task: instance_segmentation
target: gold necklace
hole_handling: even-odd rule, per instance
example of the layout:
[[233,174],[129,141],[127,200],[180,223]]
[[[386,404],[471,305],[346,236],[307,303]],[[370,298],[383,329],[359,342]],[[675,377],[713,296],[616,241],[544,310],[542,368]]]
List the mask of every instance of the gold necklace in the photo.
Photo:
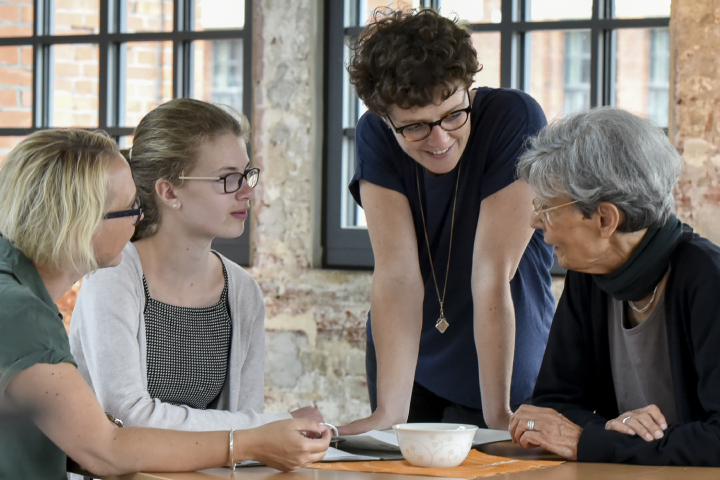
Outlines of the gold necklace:
[[416,177],[420,208],[426,242],[431,269],[440,307],[440,315],[435,326],[442,334],[450,327],[444,314],[444,304],[449,276],[449,271],[454,229],[456,207],[459,187],[459,182],[461,170],[461,163],[459,163],[455,191],[451,224],[451,230],[450,241],[446,271],[446,275],[442,297],[440,295],[439,288],[434,268],[434,265],[431,253],[424,212],[422,204],[422,196],[420,186],[418,165],[416,161]]

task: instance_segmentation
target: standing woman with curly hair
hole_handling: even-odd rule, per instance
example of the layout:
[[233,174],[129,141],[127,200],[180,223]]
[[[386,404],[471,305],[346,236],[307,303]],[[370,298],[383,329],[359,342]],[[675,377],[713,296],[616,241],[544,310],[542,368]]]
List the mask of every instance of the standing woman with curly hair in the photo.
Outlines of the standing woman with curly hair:
[[375,259],[366,361],[373,415],[342,428],[343,434],[388,427],[398,422],[461,422],[507,430],[511,412],[531,394],[543,354],[554,309],[550,272],[553,251],[543,242],[542,231],[535,231],[527,225],[533,193],[526,183],[515,178],[515,166],[528,138],[546,126],[545,116],[537,103],[521,90],[485,88],[469,90],[480,67],[469,31],[431,10],[381,14],[361,33],[347,71],[358,95],[369,110],[356,125],[356,171],[349,188],[354,198],[364,208]]

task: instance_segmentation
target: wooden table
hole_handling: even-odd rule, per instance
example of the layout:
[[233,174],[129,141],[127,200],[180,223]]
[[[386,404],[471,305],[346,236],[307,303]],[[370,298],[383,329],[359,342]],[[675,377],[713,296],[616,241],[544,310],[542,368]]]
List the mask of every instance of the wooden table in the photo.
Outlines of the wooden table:
[[[567,462],[557,466],[489,477],[494,480],[714,480],[720,479],[720,468],[632,466],[628,465]],[[211,480],[224,479],[247,480],[403,480],[424,478],[430,480],[441,477],[424,477],[388,474],[379,474],[303,469],[285,474],[265,467],[238,468],[234,474],[227,468],[210,469],[197,472],[175,473],[140,473],[106,478],[106,480]],[[528,460],[559,460],[554,454],[538,449],[524,450],[507,441],[479,447],[479,450],[489,454]]]

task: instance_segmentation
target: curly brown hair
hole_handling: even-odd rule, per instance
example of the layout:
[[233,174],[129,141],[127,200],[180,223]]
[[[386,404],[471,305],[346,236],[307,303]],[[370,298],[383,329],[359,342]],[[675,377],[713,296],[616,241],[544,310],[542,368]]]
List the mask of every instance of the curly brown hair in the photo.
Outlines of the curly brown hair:
[[373,14],[373,20],[362,32],[352,47],[354,55],[347,66],[351,83],[359,97],[371,111],[384,116],[393,104],[403,108],[422,107],[432,104],[439,92],[444,101],[460,88],[469,88],[473,82],[474,75],[482,69],[477,60],[477,53],[472,44],[471,35],[466,28],[430,9],[402,11],[387,11],[376,10]]

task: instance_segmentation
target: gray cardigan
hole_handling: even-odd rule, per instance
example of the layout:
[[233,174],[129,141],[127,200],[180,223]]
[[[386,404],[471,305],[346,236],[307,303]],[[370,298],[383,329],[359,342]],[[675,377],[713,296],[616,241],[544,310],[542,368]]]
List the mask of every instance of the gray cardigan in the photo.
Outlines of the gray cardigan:
[[94,391],[105,410],[119,418],[128,426],[139,426],[193,431],[210,430],[246,429],[289,417],[289,413],[263,414],[264,386],[264,361],[265,341],[264,318],[265,310],[261,291],[254,279],[238,265],[221,256],[228,275],[228,295],[233,326],[228,376],[216,409],[200,410],[184,406],[175,406],[150,397],[147,388],[147,358],[144,316],[145,298],[142,281],[142,269],[136,247],[129,242],[122,252],[122,261],[117,267],[101,269],[84,278],[72,317],[70,333],[70,344],[80,372]]

